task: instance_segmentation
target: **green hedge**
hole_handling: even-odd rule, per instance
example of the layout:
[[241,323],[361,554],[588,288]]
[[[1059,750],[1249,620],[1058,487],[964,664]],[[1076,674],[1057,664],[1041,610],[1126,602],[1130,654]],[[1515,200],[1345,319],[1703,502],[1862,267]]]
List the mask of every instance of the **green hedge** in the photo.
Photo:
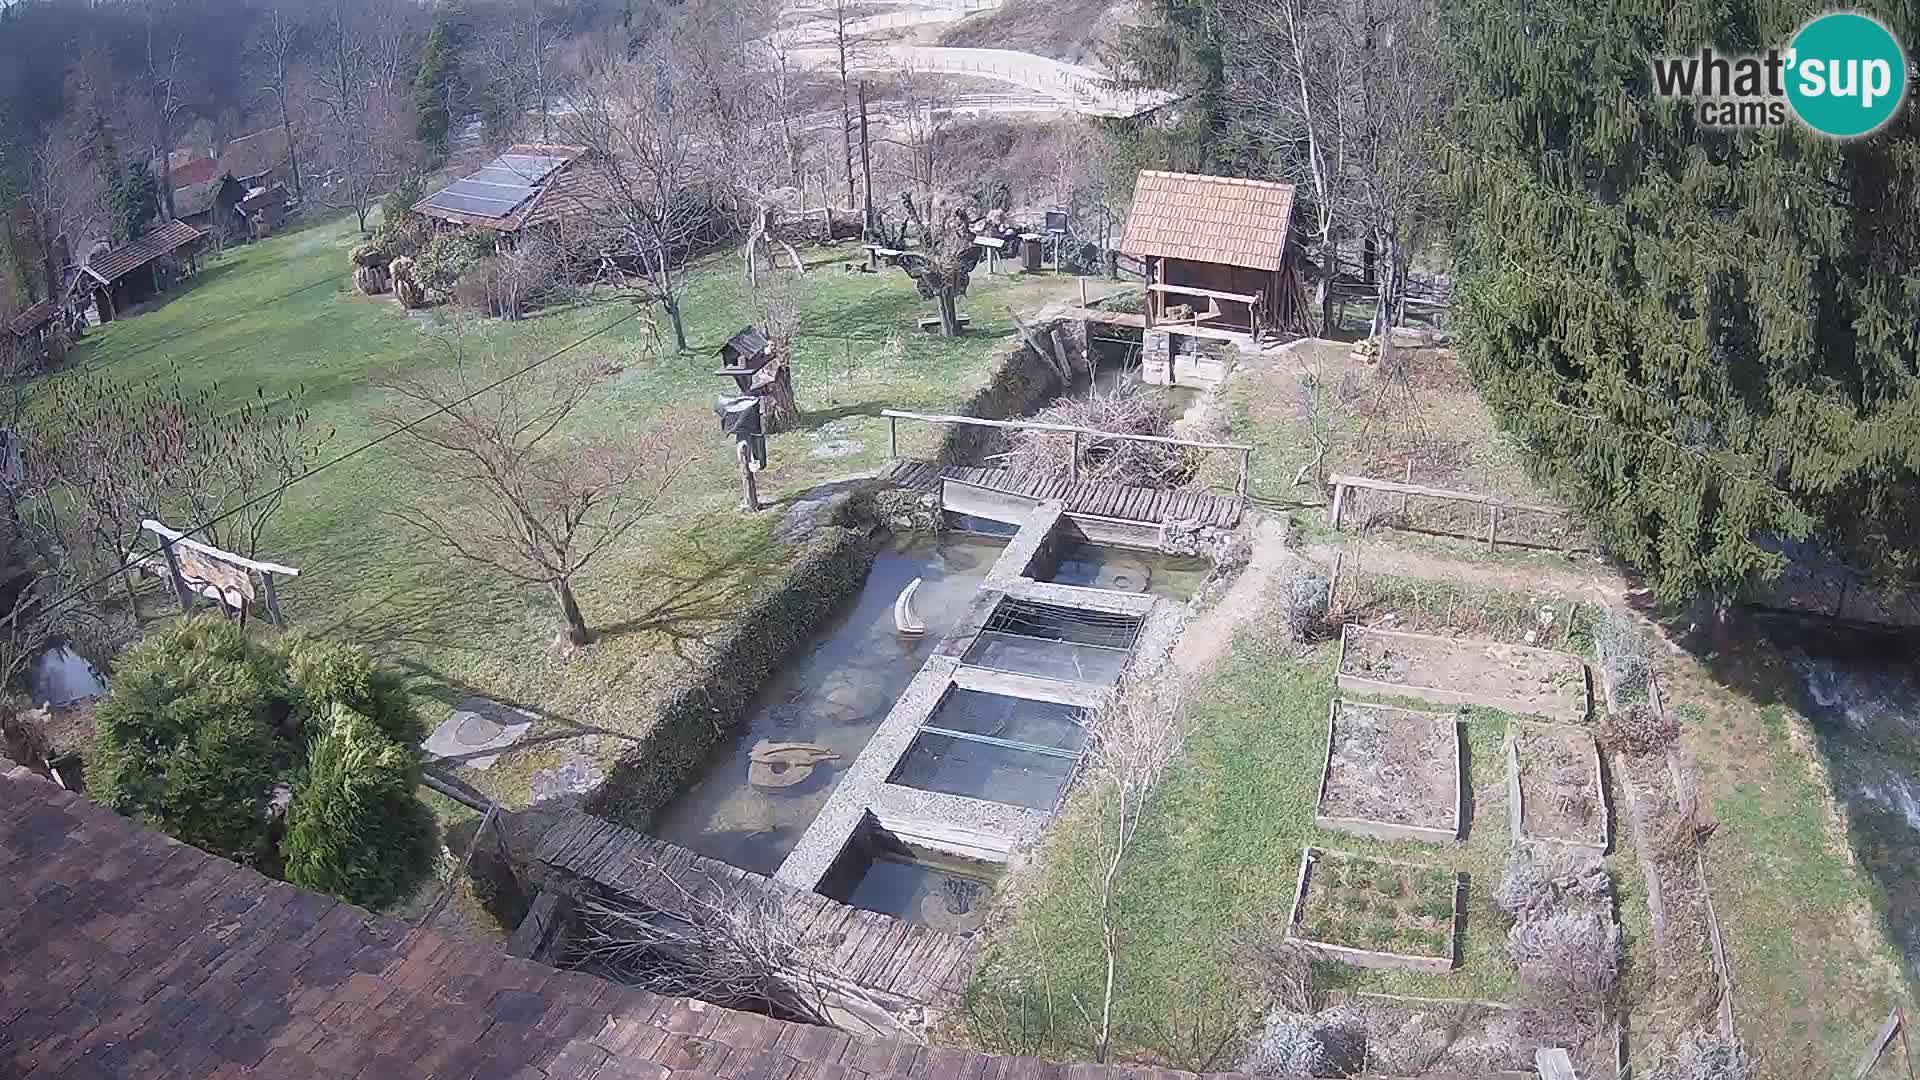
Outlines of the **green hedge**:
[[685,684],[661,708],[649,733],[615,764],[611,777],[587,800],[586,811],[634,829],[648,829],[655,814],[682,791],[714,745],[740,722],[753,698],[778,669],[804,647],[814,632],[862,585],[872,562],[870,494],[861,491],[839,503],[829,525],[819,530],[782,581],[754,600],[715,643],[711,655],[688,675]]
[[[415,794],[421,724],[397,678],[380,670],[357,648],[296,636],[260,643],[218,616],[198,616],[150,636],[119,658],[110,692],[97,708],[95,742],[88,769],[88,793],[104,805],[205,850],[356,903],[377,907],[400,899],[431,865],[432,821]],[[285,822],[270,807],[282,785],[293,793]]]
[[409,747],[391,741],[372,720],[337,704],[309,748],[305,771],[287,811],[287,832],[282,846],[286,881],[377,910],[408,898],[424,878],[433,858],[434,821],[416,793],[421,771],[418,756]]

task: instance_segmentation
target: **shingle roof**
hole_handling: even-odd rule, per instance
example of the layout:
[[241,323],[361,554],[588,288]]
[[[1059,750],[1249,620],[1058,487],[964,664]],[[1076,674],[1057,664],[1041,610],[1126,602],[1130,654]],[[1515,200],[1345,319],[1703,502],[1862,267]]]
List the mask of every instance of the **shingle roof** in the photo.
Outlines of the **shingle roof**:
[[285,129],[273,127],[233,140],[220,156],[216,175],[223,176],[229,172],[242,181],[249,181],[270,171],[288,160],[290,156]]
[[218,159],[210,157],[196,159],[171,170],[169,178],[177,193],[184,189],[208,183],[221,175]]
[[5,960],[0,962],[0,1076],[162,1076],[409,1080],[413,1078],[727,1080],[1174,1080],[1187,1074],[1090,1066],[1065,1068],[1030,1058],[1001,1058],[904,1042],[861,1041],[829,1028],[793,1024],[640,990],[506,956],[486,943],[421,930],[300,889],[182,845],[0,761],[0,924],[8,927]]
[[1294,198],[1294,185],[1273,182],[1145,170],[1139,174],[1120,250],[1136,257],[1163,257],[1223,264],[1272,271],[1284,266]]
[[112,282],[129,273],[202,238],[203,233],[182,221],[172,220],[155,226],[137,240],[109,250],[89,259],[86,267],[106,282]]
[[54,305],[51,299],[40,301],[30,306],[8,321],[8,328],[15,337],[24,337],[46,323],[53,317]]

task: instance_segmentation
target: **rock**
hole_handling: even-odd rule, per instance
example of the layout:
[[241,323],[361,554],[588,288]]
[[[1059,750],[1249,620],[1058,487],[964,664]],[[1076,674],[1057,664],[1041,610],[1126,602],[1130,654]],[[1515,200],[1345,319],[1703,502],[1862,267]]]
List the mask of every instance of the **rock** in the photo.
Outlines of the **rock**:
[[754,747],[749,756],[749,783],[754,787],[763,789],[788,787],[801,783],[809,777],[819,762],[838,759],[840,755],[818,744],[799,742],[772,742],[763,740]]

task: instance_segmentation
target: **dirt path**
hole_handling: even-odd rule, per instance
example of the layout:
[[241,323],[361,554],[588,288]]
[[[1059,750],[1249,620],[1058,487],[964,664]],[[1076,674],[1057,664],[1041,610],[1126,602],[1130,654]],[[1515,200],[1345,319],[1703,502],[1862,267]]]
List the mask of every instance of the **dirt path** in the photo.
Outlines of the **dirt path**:
[[1630,607],[1630,597],[1643,594],[1642,588],[1620,575],[1604,570],[1583,571],[1560,567],[1519,565],[1479,560],[1405,548],[1386,540],[1354,539],[1343,544],[1321,543],[1307,548],[1308,557],[1331,566],[1337,556],[1344,554],[1343,565],[1372,572],[1452,582],[1507,591],[1548,592],[1585,599],[1615,608]]
[[1238,629],[1262,614],[1264,598],[1284,568],[1299,557],[1288,550],[1286,542],[1287,519],[1262,514],[1256,519],[1249,562],[1234,580],[1221,600],[1188,624],[1173,650],[1172,661],[1183,674],[1193,675],[1208,671],[1225,655]]

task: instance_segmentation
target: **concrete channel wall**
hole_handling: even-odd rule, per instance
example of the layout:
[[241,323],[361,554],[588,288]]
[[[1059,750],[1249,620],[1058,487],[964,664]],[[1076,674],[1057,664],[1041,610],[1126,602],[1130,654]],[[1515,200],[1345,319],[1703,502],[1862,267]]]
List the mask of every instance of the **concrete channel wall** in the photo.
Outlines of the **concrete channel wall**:
[[1053,584],[1034,580],[1053,571],[1061,532],[1078,533],[1059,501],[983,504],[963,498],[964,506],[945,507],[1017,525],[1019,529],[987,574],[965,619],[938,644],[839,783],[831,797],[774,876],[790,886],[816,890],[844,851],[865,830],[878,827],[910,843],[962,857],[998,863],[1036,842],[1053,812],[896,785],[888,782],[923,726],[953,689],[976,690],[1017,698],[1094,708],[1104,700],[1108,687],[971,667],[962,661],[1002,602],[1025,600],[1081,610],[1141,618],[1135,649],[1152,649],[1171,641],[1185,621],[1185,605],[1156,596]]

